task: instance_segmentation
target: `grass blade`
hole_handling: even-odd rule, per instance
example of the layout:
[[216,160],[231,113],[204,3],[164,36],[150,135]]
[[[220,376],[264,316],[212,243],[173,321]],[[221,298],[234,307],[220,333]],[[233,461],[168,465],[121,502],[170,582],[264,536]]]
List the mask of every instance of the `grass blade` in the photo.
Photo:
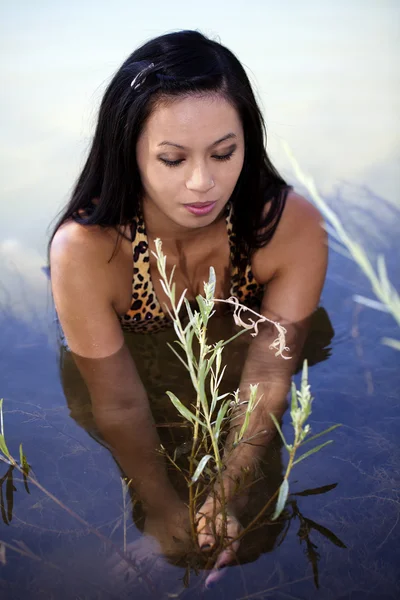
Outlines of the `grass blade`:
[[293,466],[297,464],[309,456],[315,453],[321,449],[325,446],[333,442],[330,440],[312,449],[301,456],[296,460],[293,462]]
[[328,428],[323,431],[316,434],[308,438],[305,438],[301,445],[302,446],[307,443],[313,441],[318,438],[325,434],[329,433],[338,427],[342,426],[342,424],[336,424]]

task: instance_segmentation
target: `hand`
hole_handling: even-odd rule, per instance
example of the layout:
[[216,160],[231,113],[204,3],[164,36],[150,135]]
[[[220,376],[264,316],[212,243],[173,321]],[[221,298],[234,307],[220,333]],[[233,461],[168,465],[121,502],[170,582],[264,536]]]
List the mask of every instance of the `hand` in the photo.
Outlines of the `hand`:
[[[178,501],[174,504],[166,503],[162,509],[158,507],[156,511],[149,510],[146,515],[143,533],[138,539],[127,545],[126,552],[130,559],[134,561],[140,572],[141,568],[152,571],[159,570],[162,562],[166,566],[165,558],[174,558],[183,556],[191,549],[190,526],[189,516],[187,506],[182,502]],[[126,561],[122,560],[119,555],[115,555],[110,562],[110,566],[114,575],[128,577],[130,572],[133,576],[137,576],[137,571],[133,571]]]
[[239,541],[229,542],[237,537],[241,531],[242,527],[236,515],[232,506],[226,506],[225,511],[226,518],[225,523],[221,507],[217,505],[214,496],[209,496],[198,512],[196,518],[196,524],[198,535],[198,542],[201,550],[208,552],[220,544],[222,548],[210,573],[206,578],[205,585],[208,588],[212,587],[223,575],[222,569],[236,560],[236,553],[239,547]]

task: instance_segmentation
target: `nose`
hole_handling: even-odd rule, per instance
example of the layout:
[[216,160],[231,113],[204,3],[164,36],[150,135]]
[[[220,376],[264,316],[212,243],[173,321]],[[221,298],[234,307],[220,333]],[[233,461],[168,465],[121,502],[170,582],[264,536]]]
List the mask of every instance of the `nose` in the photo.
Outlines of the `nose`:
[[191,173],[190,178],[186,182],[186,186],[188,190],[200,192],[204,193],[208,191],[214,187],[215,183],[213,179],[211,174],[206,167],[202,165],[198,165]]

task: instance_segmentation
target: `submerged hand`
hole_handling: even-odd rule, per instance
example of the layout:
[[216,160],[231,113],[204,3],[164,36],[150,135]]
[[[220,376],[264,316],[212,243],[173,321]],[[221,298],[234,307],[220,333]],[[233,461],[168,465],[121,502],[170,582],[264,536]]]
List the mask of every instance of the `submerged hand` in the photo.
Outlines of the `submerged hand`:
[[[168,504],[163,510],[151,511],[146,515],[143,534],[140,538],[127,545],[126,553],[133,562],[140,568],[154,567],[157,563],[157,569],[160,565],[160,561],[165,563],[164,558],[168,559],[182,556],[191,549],[190,524],[187,506],[180,502],[175,505]],[[131,568],[126,561],[122,560],[120,556],[114,556],[110,563],[114,575],[125,575]]]
[[224,512],[221,507],[217,507],[213,497],[209,496],[198,512],[196,521],[197,525],[198,541],[200,548],[204,551],[209,551],[219,546],[222,548],[218,555],[212,570],[206,579],[205,583],[206,587],[211,587],[223,576],[222,569],[236,560],[236,553],[239,547],[239,541],[230,542],[238,536],[242,529],[242,527],[232,507],[226,507]]

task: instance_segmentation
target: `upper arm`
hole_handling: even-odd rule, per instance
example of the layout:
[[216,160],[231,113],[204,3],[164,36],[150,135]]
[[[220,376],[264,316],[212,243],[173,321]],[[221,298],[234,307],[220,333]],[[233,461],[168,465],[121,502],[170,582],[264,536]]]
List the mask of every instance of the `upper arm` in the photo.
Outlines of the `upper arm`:
[[287,330],[286,343],[289,348],[288,354],[295,359],[291,361],[285,361],[295,366],[296,358],[300,353],[308,330],[309,318],[318,305],[326,274],[328,253],[326,232],[323,226],[323,220],[318,210],[301,196],[291,193],[288,197],[287,203],[277,230],[270,243],[258,253],[255,273],[256,279],[266,284],[261,310],[262,314],[270,319],[280,322]]
[[97,229],[71,222],[66,224],[58,230],[51,244],[50,255],[51,281],[54,300],[59,319],[69,346],[75,354],[90,358],[100,358],[114,354],[123,344],[123,336],[118,317],[113,307],[113,265],[108,262],[110,246],[103,233]]

